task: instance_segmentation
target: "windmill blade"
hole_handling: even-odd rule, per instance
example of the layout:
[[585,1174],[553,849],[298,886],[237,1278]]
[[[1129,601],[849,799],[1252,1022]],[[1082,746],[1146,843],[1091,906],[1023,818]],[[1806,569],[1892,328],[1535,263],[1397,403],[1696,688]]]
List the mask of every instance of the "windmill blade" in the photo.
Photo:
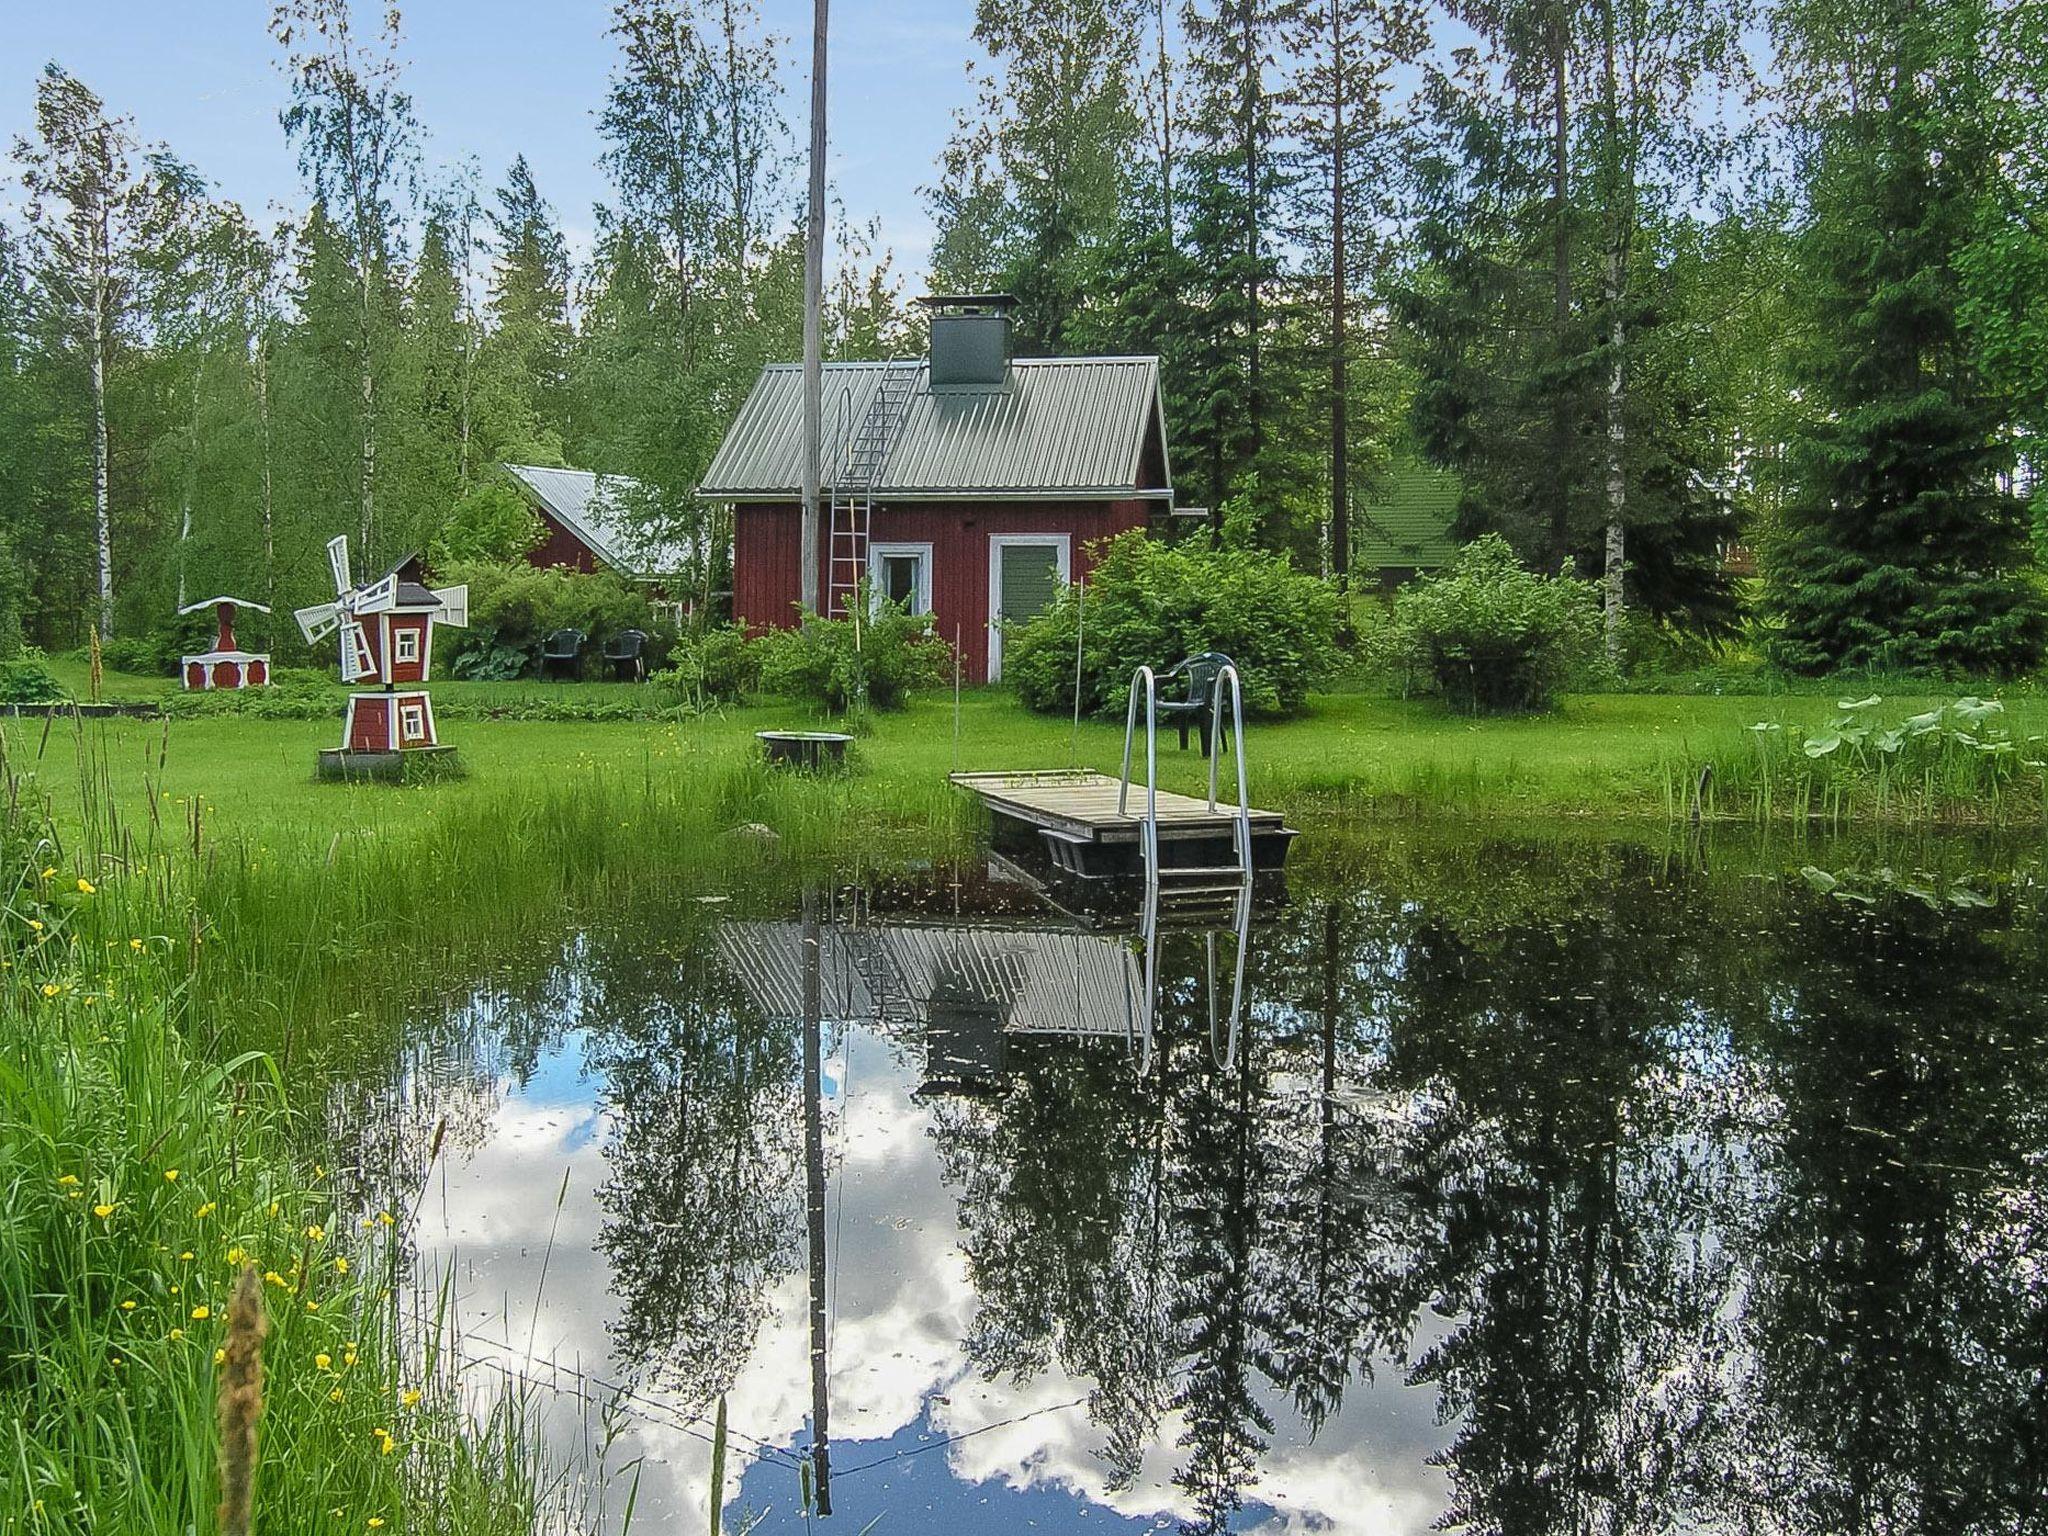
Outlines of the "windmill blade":
[[340,624],[341,642],[341,680],[350,683],[365,679],[375,680],[377,673],[377,666],[365,627],[351,618]]
[[341,613],[338,603],[328,602],[295,610],[294,616],[309,645],[317,643],[333,631],[341,621]]
[[386,575],[375,583],[351,595],[349,606],[354,613],[363,614],[385,612],[395,605],[397,596],[398,580],[396,572]]
[[432,615],[434,623],[466,628],[468,623],[468,587],[464,584],[445,588],[432,589],[434,595],[443,606]]
[[350,587],[347,535],[337,536],[328,543],[327,550],[338,596],[347,592]]

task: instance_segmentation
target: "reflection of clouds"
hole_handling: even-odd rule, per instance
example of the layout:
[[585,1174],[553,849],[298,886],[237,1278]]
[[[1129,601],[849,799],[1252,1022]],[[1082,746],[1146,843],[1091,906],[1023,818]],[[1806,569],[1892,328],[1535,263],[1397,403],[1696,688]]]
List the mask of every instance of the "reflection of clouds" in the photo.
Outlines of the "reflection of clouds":
[[[1143,1522],[1192,1518],[1190,1499],[1173,1484],[1184,1423],[1166,1414],[1131,1485],[1116,1488],[1084,1405],[1091,1384],[1050,1365],[1023,1382],[987,1379],[970,1364],[963,1346],[978,1305],[961,1248],[955,1194],[943,1184],[930,1133],[931,1111],[910,1098],[920,1072],[884,1038],[856,1028],[845,1042],[847,1092],[827,1147],[834,1169],[827,1225],[830,1278],[832,1431],[839,1474],[885,1454],[878,1445],[919,1428],[957,1440],[940,1453],[952,1478],[981,1490],[1056,1491],[1103,1515]],[[478,1150],[443,1170],[425,1200],[417,1236],[428,1286],[453,1267],[456,1313],[479,1359],[530,1358],[524,1374],[546,1381],[550,1367],[616,1381],[634,1380],[637,1362],[613,1360],[606,1327],[620,1310],[609,1265],[596,1247],[605,1215],[596,1194],[612,1173],[603,1150],[616,1128],[598,1102],[603,1085],[586,1082],[581,1099],[569,1091],[581,1058],[574,1039],[536,1064],[528,1092],[507,1078]],[[1355,1382],[1343,1408],[1313,1444],[1288,1439],[1289,1411],[1276,1393],[1266,1403],[1283,1427],[1246,1494],[1248,1525],[1268,1533],[1333,1532],[1343,1536],[1426,1531],[1444,1506],[1444,1477],[1424,1463],[1441,1442],[1431,1393],[1404,1388],[1391,1369],[1377,1383]],[[732,1501],[760,1449],[809,1443],[808,1281],[798,1270],[769,1291],[764,1323],[727,1399],[732,1438],[725,1494]],[[691,1529],[704,1520],[709,1491],[709,1418],[694,1428],[626,1414],[605,1452],[608,1469],[639,1461],[636,1524]],[[548,1449],[566,1464],[591,1466],[590,1446],[604,1435],[599,1412],[565,1390],[541,1418]],[[616,1475],[589,1490],[616,1517],[627,1486]],[[794,1476],[777,1500],[777,1525],[798,1503]],[[566,1169],[569,1187],[557,1216],[556,1196]],[[914,1528],[917,1514],[904,1509],[895,1519]]]

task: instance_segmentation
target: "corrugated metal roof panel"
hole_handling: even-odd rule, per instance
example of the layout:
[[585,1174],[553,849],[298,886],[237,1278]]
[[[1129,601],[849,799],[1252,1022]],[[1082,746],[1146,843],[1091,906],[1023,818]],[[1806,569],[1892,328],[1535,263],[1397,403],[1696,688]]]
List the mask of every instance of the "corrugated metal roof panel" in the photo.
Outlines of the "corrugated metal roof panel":
[[503,468],[526,486],[535,498],[608,565],[627,575],[647,579],[678,575],[690,568],[693,552],[685,543],[653,536],[635,524],[621,505],[620,497],[638,489],[639,482],[626,476],[604,476],[587,471],[506,463]]
[[[1137,491],[1147,436],[1153,429],[1158,397],[1158,362],[1152,357],[1015,359],[1003,390],[931,390],[920,376],[875,490],[876,496],[904,498],[959,494],[1128,495]],[[800,493],[802,371],[799,365],[775,364],[765,368],[704,476],[699,495],[711,498],[790,497]],[[889,370],[927,371],[923,362],[826,364],[824,377],[820,484],[829,488],[844,457],[844,443],[868,409],[883,376]]]

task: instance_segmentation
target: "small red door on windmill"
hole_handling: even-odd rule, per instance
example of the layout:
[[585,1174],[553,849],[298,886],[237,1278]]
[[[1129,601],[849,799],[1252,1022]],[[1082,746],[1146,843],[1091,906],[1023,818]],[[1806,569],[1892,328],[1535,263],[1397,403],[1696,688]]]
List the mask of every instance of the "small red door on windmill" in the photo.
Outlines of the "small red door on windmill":
[[409,556],[375,580],[360,586],[351,585],[346,535],[331,540],[327,549],[338,594],[334,601],[296,610],[295,617],[310,644],[339,631],[341,679],[350,684],[383,684],[382,691],[351,694],[343,746],[345,751],[389,752],[437,746],[429,696],[424,689],[400,686],[425,683],[429,678],[433,632],[436,625],[467,626],[467,587],[428,588],[419,556]]

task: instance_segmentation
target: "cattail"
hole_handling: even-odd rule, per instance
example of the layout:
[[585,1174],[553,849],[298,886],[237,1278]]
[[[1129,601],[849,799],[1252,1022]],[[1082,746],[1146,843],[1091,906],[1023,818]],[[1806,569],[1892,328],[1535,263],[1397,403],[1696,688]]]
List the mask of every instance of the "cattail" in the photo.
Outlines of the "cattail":
[[221,1494],[219,1525],[223,1536],[250,1536],[253,1486],[258,1454],[257,1424],[263,1409],[262,1348],[268,1327],[260,1277],[253,1263],[242,1269],[231,1301],[218,1392],[219,1455]]

